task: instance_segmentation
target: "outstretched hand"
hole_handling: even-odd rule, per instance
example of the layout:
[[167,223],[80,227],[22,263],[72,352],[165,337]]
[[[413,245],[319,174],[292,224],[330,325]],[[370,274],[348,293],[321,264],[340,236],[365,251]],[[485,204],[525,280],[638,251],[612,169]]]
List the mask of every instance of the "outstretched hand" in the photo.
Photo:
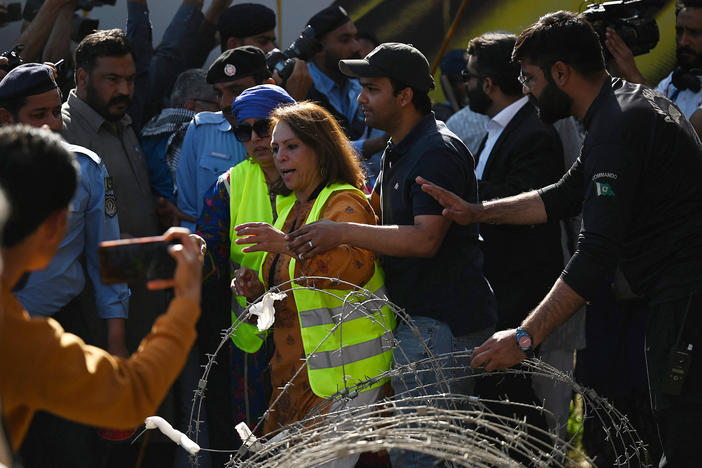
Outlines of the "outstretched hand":
[[243,248],[242,252],[246,253],[262,251],[277,254],[284,254],[294,256],[287,248],[288,243],[283,232],[279,230],[267,223],[259,222],[251,222],[238,225],[234,228],[237,234],[240,238],[235,241],[238,245],[254,244],[250,246]]
[[476,222],[477,211],[478,209],[476,205],[472,205],[464,200],[459,196],[420,177],[416,177],[416,182],[420,185],[422,190],[432,196],[440,204],[444,207],[442,215],[460,224],[466,225]]
[[525,353],[517,346],[516,333],[515,329],[498,331],[491,337],[478,347],[473,350],[471,358],[471,367],[476,368],[482,366],[488,371],[499,370],[505,369],[514,366],[526,358]]
[[286,240],[289,241],[288,249],[300,258],[309,258],[335,248],[343,243],[342,238],[342,233],[343,225],[329,220],[322,219],[313,223],[307,224],[302,226],[293,232],[285,236]]

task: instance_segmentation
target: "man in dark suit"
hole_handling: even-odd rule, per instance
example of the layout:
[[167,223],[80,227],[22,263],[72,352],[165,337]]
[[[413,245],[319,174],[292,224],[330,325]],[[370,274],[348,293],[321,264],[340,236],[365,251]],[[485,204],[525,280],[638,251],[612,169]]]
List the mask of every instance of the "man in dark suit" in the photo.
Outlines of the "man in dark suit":
[[[535,108],[521,92],[522,88],[518,80],[519,67],[511,62],[510,55],[517,37],[507,33],[487,33],[470,41],[468,48],[468,63],[464,76],[470,108],[491,118],[487,125],[488,134],[484,139],[477,153],[476,172],[481,200],[507,197],[556,182],[564,172],[562,145],[555,129],[539,119]],[[484,241],[485,273],[493,287],[498,301],[498,327],[517,326],[549,289],[562,270],[563,262],[558,221],[541,225],[516,226],[481,224],[480,229]]]
[[[560,139],[552,125],[543,123],[538,117],[536,109],[522,94],[522,87],[518,79],[519,66],[511,62],[511,53],[517,36],[506,33],[487,33],[471,40],[468,46],[468,61],[464,77],[470,107],[474,111],[488,116],[487,134],[476,154],[476,172],[481,200],[507,197],[556,182],[564,171],[563,152]],[[498,328],[516,327],[539,302],[563,269],[563,256],[561,246],[559,221],[544,224],[520,226],[480,224],[485,273],[495,292],[498,310]],[[509,398],[510,401],[534,404],[543,403],[534,395],[529,377],[502,376],[487,378],[478,383],[476,391],[484,398],[493,399]],[[522,410],[518,416],[528,418],[528,423],[547,429],[543,416],[537,412]],[[497,405],[495,411],[511,416],[514,408]]]

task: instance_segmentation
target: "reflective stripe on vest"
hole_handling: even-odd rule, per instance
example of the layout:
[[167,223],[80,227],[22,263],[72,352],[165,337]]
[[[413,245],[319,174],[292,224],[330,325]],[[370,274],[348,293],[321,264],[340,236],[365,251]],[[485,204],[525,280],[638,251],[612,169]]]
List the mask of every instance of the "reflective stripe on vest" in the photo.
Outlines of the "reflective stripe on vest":
[[[348,291],[352,294],[358,295],[358,302],[355,301],[344,306],[329,308],[325,307],[316,309],[308,310],[300,314],[300,323],[301,327],[305,328],[322,325],[340,324],[342,316],[347,321],[366,316],[384,305],[387,295],[386,287],[382,286],[376,293],[377,297],[385,298],[385,300],[370,298],[366,295],[357,291]],[[344,312],[344,308],[352,310]]]
[[[392,331],[395,327],[395,316],[385,304],[387,299],[384,284],[384,273],[376,261],[373,277],[362,287],[368,291],[347,289],[327,289],[321,290],[292,283],[293,293],[299,316],[303,345],[307,358],[307,368],[311,388],[316,395],[326,398],[345,388],[349,388],[389,370],[392,362]],[[326,202],[334,192],[350,190],[362,193],[348,184],[334,184],[323,189],[315,201],[305,224],[317,221]],[[281,229],[292,207],[288,201],[276,222],[276,227]],[[293,257],[290,262],[289,271],[290,278],[294,278],[296,261]],[[364,389],[368,390],[383,385],[387,379],[383,379]]]

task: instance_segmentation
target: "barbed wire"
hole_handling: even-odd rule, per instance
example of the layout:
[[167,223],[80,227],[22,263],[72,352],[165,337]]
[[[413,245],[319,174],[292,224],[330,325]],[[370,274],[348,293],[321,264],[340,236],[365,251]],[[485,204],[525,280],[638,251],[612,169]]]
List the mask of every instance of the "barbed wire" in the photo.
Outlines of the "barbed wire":
[[[355,384],[347,386],[311,409],[303,419],[272,431],[259,440],[253,436],[237,449],[201,449],[205,451],[229,452],[231,456],[225,467],[294,467],[316,466],[359,453],[397,450],[408,450],[427,454],[443,460],[450,466],[520,466],[526,459],[530,465],[566,467],[569,451],[575,451],[574,437],[563,441],[557,436],[559,429],[551,432],[530,424],[520,416],[509,417],[494,411],[496,405],[516,410],[529,409],[545,414],[551,414],[541,406],[503,400],[490,400],[451,391],[464,386],[468,380],[479,378],[484,371],[472,372],[457,363],[470,361],[471,350],[434,355],[421,337],[420,331],[405,311],[388,300],[346,281],[315,276],[304,276],[276,286],[266,293],[291,293],[298,288],[334,296],[342,300],[342,310],[319,347],[335,332],[348,314],[361,315],[384,327],[377,313],[385,305],[394,313],[398,322],[408,326],[427,357],[411,363],[400,343],[393,337],[392,346],[396,359],[396,366]],[[646,466],[645,446],[629,419],[593,390],[578,384],[572,377],[537,359],[528,359],[519,366],[489,375],[512,374],[537,376],[567,385],[582,398],[583,419],[577,434],[588,419],[596,418],[605,432],[604,439],[615,455],[615,466]],[[246,308],[231,326],[222,332],[222,338],[216,350],[209,355],[193,397],[187,433],[196,443],[200,434],[201,414],[210,372],[217,363],[216,358],[242,324],[252,318],[251,307],[263,298],[264,294]],[[394,394],[376,402],[353,406],[354,400],[366,390],[392,378]],[[306,371],[307,360],[303,359],[291,378],[251,431],[256,433],[299,374]],[[348,290],[344,297],[314,286],[322,281],[334,288]],[[191,467],[199,467],[197,455],[190,458]],[[581,458],[596,467],[597,462],[580,453]],[[404,389],[396,384],[403,381]]]

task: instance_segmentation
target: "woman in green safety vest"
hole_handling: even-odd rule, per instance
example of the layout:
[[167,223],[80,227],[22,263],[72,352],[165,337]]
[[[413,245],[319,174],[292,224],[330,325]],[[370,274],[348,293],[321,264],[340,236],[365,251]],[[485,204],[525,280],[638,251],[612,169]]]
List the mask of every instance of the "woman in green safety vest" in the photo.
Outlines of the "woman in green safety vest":
[[[263,256],[263,252],[242,253],[242,246],[235,244],[236,235],[232,227],[248,221],[272,222],[276,219],[275,200],[276,195],[290,193],[283,183],[272,159],[270,114],[277,107],[295,102],[283,88],[269,84],[248,88],[238,96],[232,106],[232,114],[236,117],[238,124],[234,129],[234,135],[247,149],[247,159],[222,174],[212,188],[206,193],[202,215],[198,222],[198,233],[207,241],[208,255],[205,263],[206,281],[229,284],[233,272],[230,263],[258,269]],[[233,416],[235,421],[256,421],[266,409],[270,392],[264,373],[268,366],[269,357],[256,326],[241,322],[231,338],[240,351],[231,353],[232,394],[226,397],[233,402]],[[216,307],[212,310],[218,314],[230,314],[230,304],[228,300],[217,300],[211,296],[206,298]],[[245,298],[239,296],[231,309],[232,320],[236,320],[238,312],[246,306]]]
[[345,406],[370,404],[380,397],[384,381],[369,380],[390,368],[394,316],[382,301],[376,301],[374,307],[358,305],[369,298],[352,287],[329,280],[309,279],[286,283],[291,279],[315,276],[339,279],[358,285],[380,297],[385,297],[383,274],[372,252],[347,245],[310,258],[295,258],[288,248],[285,235],[301,225],[325,219],[370,224],[376,224],[375,215],[361,189],[364,185],[364,176],[351,146],[335,119],[326,110],[310,101],[275,109],[272,115],[272,145],[275,163],[291,195],[278,197],[279,216],[274,226],[264,223],[247,223],[235,227],[237,234],[244,237],[236,243],[255,245],[244,248],[243,252],[266,252],[259,273],[243,268],[235,281],[235,288],[251,299],[258,297],[265,290],[277,285],[286,293],[286,298],[276,303],[273,333],[275,352],[271,360],[271,380],[273,393],[264,429],[266,433],[303,418],[324,399],[348,392],[361,392]]

